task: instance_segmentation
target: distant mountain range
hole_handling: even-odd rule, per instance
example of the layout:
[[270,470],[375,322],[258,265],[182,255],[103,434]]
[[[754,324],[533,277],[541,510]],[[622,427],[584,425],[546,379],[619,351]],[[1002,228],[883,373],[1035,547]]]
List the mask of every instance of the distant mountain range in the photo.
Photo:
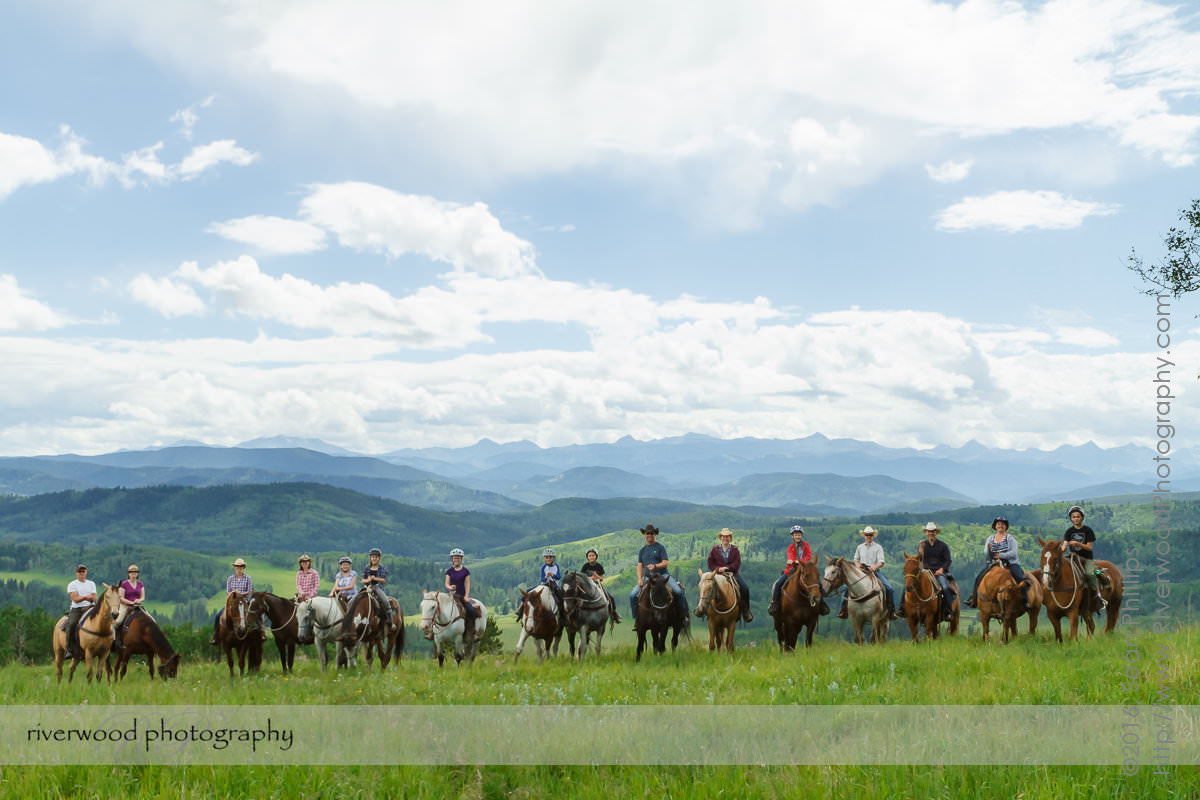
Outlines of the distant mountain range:
[[[811,516],[949,510],[983,503],[1042,502],[1150,492],[1147,450],[1131,446],[1103,449],[1091,443],[1048,451],[991,450],[973,441],[959,448],[940,447],[925,451],[815,435],[796,440],[721,439],[691,434],[644,442],[626,437],[614,443],[544,448],[527,441],[501,444],[485,439],[469,447],[401,450],[369,457],[318,440],[288,437],[256,438],[237,447],[215,447],[192,443],[139,451],[122,451],[96,456],[62,455],[0,459],[0,493],[32,495],[69,489],[166,485],[209,486],[304,482],[322,483],[433,510],[510,512],[565,498],[651,498],[744,509],[749,513],[787,513]],[[1174,492],[1200,488],[1200,473],[1194,451],[1176,451]]]

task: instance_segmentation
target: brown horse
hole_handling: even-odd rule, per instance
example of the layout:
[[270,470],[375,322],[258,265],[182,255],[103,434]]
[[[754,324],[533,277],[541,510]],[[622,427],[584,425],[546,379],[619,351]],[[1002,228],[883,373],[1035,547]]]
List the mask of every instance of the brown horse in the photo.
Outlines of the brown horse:
[[123,647],[118,652],[116,664],[113,671],[118,682],[124,677],[130,658],[135,655],[145,655],[148,664],[150,679],[155,677],[155,656],[161,661],[158,671],[159,676],[165,679],[176,677],[181,656],[174,651],[158,624],[141,606],[135,606],[123,628],[122,641]]
[[816,554],[811,560],[800,562],[781,587],[779,608],[774,617],[774,624],[780,648],[788,652],[794,651],[801,630],[806,630],[805,645],[810,648],[819,622],[822,592]]
[[284,598],[269,592],[254,592],[247,611],[253,619],[261,619],[264,615],[269,622],[272,635],[280,657],[283,673],[291,672],[293,667],[296,647],[299,642],[299,628],[297,616],[298,603],[292,599]]
[[1039,613],[1044,601],[1042,587],[1033,573],[1023,571],[1028,583],[1028,595],[1029,599],[1027,603],[1019,585],[1013,582],[1002,585],[998,590],[996,599],[1000,609],[1002,629],[1002,641],[1006,643],[1017,636],[1017,621],[1021,615],[1028,614],[1028,633],[1032,636],[1036,634]]
[[514,653],[514,662],[518,660],[523,651],[525,642],[530,638],[534,639],[540,664],[549,655],[557,656],[558,648],[563,632],[559,622],[559,608],[553,591],[548,585],[541,584],[527,591],[521,590],[522,599],[518,614],[520,629]]
[[687,627],[688,620],[686,612],[681,612],[669,583],[669,575],[653,570],[647,577],[637,597],[636,616],[636,626],[638,641],[635,661],[639,661],[645,649],[647,632],[650,634],[653,651],[658,655],[666,652],[666,635],[669,627],[673,630],[671,646],[673,651],[677,646],[680,632]]
[[[1038,537],[1041,545],[1042,582],[1046,592],[1045,608],[1056,635],[1056,641],[1062,642],[1061,619],[1066,616],[1070,623],[1069,639],[1078,640],[1078,620],[1082,617],[1090,636],[1094,631],[1095,626],[1092,615],[1098,611],[1093,602],[1078,560],[1063,553],[1061,541],[1046,541]],[[1112,562],[1097,560],[1093,562],[1107,580],[1107,586],[1102,580],[1101,595],[1107,602],[1105,631],[1110,634],[1117,624],[1123,599],[1123,575]]]
[[[1006,606],[1002,606],[1000,592],[1006,587],[1010,587],[1020,592],[1007,567],[995,562],[988,570],[980,581],[977,592],[979,619],[981,623],[983,641],[988,641],[990,620],[995,619],[1002,624],[1002,640],[1007,641],[1008,629],[1005,616],[1006,608],[1011,616],[1011,631],[1015,636],[1015,619],[1025,612],[1023,601],[1019,600],[1015,602],[1009,601]],[[1035,583],[1035,576],[1026,571],[1024,574],[1028,583]],[[1036,612],[1030,621],[1032,633],[1037,628]],[[1030,599],[1033,604],[1036,589],[1030,586]]]
[[[118,588],[103,583],[104,590],[93,607],[81,617],[78,626],[79,648],[75,650],[68,677],[70,683],[80,660],[85,660],[87,668],[87,678],[90,683],[94,676],[99,680],[98,667],[103,662],[108,680],[112,681],[112,668],[109,662],[109,656],[113,641],[114,623],[119,623],[128,608],[121,603]],[[52,634],[52,646],[58,682],[61,683],[66,647],[66,636],[65,625],[68,615],[64,615],[55,623]]]
[[[932,571],[921,567],[921,557],[917,555],[910,556],[905,551],[903,572],[904,580],[903,604],[901,612],[909,624],[913,643],[919,642],[919,630],[922,623],[925,628],[925,640],[938,639],[940,623],[939,585]],[[950,623],[950,636],[957,633],[958,619],[957,596]]]
[[697,617],[707,617],[709,633],[709,651],[724,648],[731,653],[734,649],[734,632],[741,613],[739,587],[735,579],[726,573],[705,572],[699,569],[698,604],[694,612]]
[[249,607],[253,593],[242,593],[236,591],[228,594],[225,608],[220,621],[219,642],[225,652],[231,679],[234,675],[234,652],[237,652],[239,673],[243,676],[248,669],[253,674],[261,667],[262,653],[262,632],[259,618],[249,614]]
[[374,655],[378,655],[381,669],[386,669],[393,657],[399,663],[405,642],[403,613],[397,599],[387,597],[396,624],[388,624],[379,610],[379,604],[374,591],[367,589],[357,593],[343,619],[341,632],[337,640],[349,648],[361,643],[369,669],[372,664]]

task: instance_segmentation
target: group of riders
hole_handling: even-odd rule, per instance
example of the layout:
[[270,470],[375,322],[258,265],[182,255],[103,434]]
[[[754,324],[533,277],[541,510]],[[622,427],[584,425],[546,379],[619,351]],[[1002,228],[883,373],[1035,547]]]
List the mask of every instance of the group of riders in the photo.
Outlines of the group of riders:
[[[385,593],[389,570],[381,563],[382,551],[373,547],[361,572],[354,571],[350,556],[342,556],[328,596],[336,598],[348,609],[359,592],[371,592],[387,625],[395,625],[392,606]],[[636,620],[638,597],[652,575],[665,575],[682,619],[687,620],[688,608],[682,585],[670,574],[667,548],[656,540],[660,532],[653,524],[640,529],[645,541],[636,558],[637,580],[629,595],[631,617]],[[978,586],[984,575],[996,564],[1006,568],[1028,601],[1028,579],[1020,567],[1017,540],[1008,533],[1009,521],[1000,515],[991,522],[993,531],[984,544],[984,565],[976,577],[972,593],[965,605],[976,608]],[[939,585],[941,606],[948,619],[956,598],[951,572],[951,550],[938,536],[942,529],[931,521],[922,529],[925,537],[917,548],[922,568],[930,571]],[[1060,549],[1078,559],[1096,608],[1105,608],[1093,561],[1094,531],[1084,523],[1084,509],[1073,505],[1068,514],[1071,524],[1062,538]],[[740,574],[741,556],[729,528],[723,528],[707,558],[708,571],[732,578],[738,584],[743,621],[751,622],[749,587]],[[463,566],[464,550],[456,547],[450,551],[451,566],[445,571],[444,589],[453,595],[466,622],[467,634],[477,639],[483,634],[474,630],[478,611],[471,601],[470,571]],[[87,578],[87,566],[81,563],[67,589],[71,604],[67,619],[67,659],[78,653],[77,629],[80,618],[97,600],[96,585]],[[887,560],[874,530],[869,524],[860,531],[864,541],[856,547],[853,561],[877,578],[885,591],[889,618],[898,618],[895,592],[882,570]],[[793,525],[783,572],[772,588],[769,613],[777,615],[782,585],[802,564],[814,560],[802,526]],[[118,588],[120,602],[137,612],[147,598],[137,564],[131,564]],[[321,579],[308,554],[299,556],[296,578],[297,599],[309,599],[318,596]],[[553,590],[561,613],[564,606],[560,585],[564,574],[553,549],[545,548],[538,581]],[[620,622],[614,599],[603,586],[605,571],[595,548],[589,548],[581,572],[599,584],[607,599],[613,621]],[[253,582],[241,557],[232,562],[234,573],[226,579],[226,593],[253,593]],[[114,633],[114,647],[119,650],[131,613]],[[219,643],[222,609],[214,615],[212,644]],[[313,642],[311,624],[298,632],[302,643]],[[847,618],[847,597],[844,593],[838,618]],[[830,610],[822,598],[819,613],[828,614]]]

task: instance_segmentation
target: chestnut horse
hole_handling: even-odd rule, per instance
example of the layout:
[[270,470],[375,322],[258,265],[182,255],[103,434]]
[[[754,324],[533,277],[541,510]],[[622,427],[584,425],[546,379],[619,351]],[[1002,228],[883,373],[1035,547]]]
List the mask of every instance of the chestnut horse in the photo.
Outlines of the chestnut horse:
[[[903,572],[904,580],[904,591],[902,613],[909,625],[913,643],[917,642],[920,625],[925,626],[925,640],[938,639],[940,624],[940,614],[939,585],[932,571],[921,567],[921,559],[919,555],[910,556],[905,551]],[[948,634],[952,636],[957,634],[959,619],[959,605],[956,591],[955,604],[951,611]]]
[[794,651],[801,630],[806,630],[805,645],[810,648],[819,622],[822,592],[816,554],[811,560],[801,562],[785,581],[780,591],[780,602],[778,610],[774,617],[774,624],[780,649],[789,652]]
[[181,656],[174,651],[158,624],[141,606],[135,606],[125,627],[122,641],[123,647],[118,652],[117,661],[113,671],[118,682],[124,677],[130,658],[135,655],[145,655],[148,664],[150,679],[155,677],[155,656],[159,658],[158,674],[162,679],[176,678]]
[[[1072,556],[1063,556],[1061,540],[1046,541],[1038,537],[1041,547],[1041,576],[1046,596],[1045,605],[1048,617],[1055,630],[1056,641],[1062,642],[1061,619],[1066,616],[1070,623],[1069,639],[1077,640],[1079,617],[1083,618],[1089,635],[1093,634],[1095,625],[1092,616],[1098,609],[1094,608],[1079,562]],[[1112,562],[1097,560],[1093,562],[1107,579],[1107,585],[1101,585],[1101,594],[1107,602],[1105,631],[1110,634],[1117,624],[1123,599],[1123,575]]]
[[739,587],[735,579],[728,573],[705,572],[699,569],[698,604],[694,612],[697,617],[707,617],[709,633],[709,651],[719,649],[723,646],[731,653],[734,649],[734,632],[741,613]]
[[1006,643],[1017,636],[1017,621],[1022,614],[1028,614],[1028,631],[1031,636],[1036,634],[1039,613],[1044,601],[1042,587],[1033,574],[1025,570],[1025,575],[1028,580],[1028,594],[1029,600],[1027,604],[1019,585],[1012,582],[1001,586],[997,592],[997,602],[1000,606],[1002,630],[1002,640]]
[[219,642],[225,652],[231,679],[234,675],[234,652],[237,652],[239,674],[244,675],[248,668],[251,673],[257,672],[261,666],[262,654],[262,633],[259,618],[248,614],[252,593],[235,592],[228,593],[225,608],[220,621]]
[[522,601],[517,613],[520,629],[514,653],[514,663],[518,660],[523,651],[526,640],[530,638],[534,639],[540,664],[548,655],[557,656],[563,630],[559,623],[559,607],[553,591],[547,584],[540,584],[527,591],[521,589]]
[[[104,590],[93,607],[80,618],[78,625],[78,639],[80,647],[75,651],[68,677],[70,683],[79,661],[85,660],[87,668],[87,678],[90,683],[94,675],[99,681],[99,665],[103,663],[108,680],[112,681],[112,669],[108,659],[113,642],[114,625],[119,625],[129,607],[121,603],[118,588],[103,583]],[[55,622],[52,634],[52,646],[58,682],[61,683],[66,646],[66,633],[63,629],[68,615],[64,615]]]
[[[1002,602],[1001,591],[1007,588],[1019,592],[1018,586],[1007,567],[995,561],[980,581],[977,592],[979,618],[982,628],[982,640],[988,642],[990,620],[995,619],[1002,624],[1002,640],[1007,642],[1009,633],[1016,635],[1016,619],[1027,611],[1022,600],[1019,596],[1014,600],[1006,593],[1006,599]],[[1041,591],[1030,585],[1029,591],[1031,604],[1035,605],[1030,620],[1030,633],[1035,632],[1037,623],[1037,609],[1041,605]],[[1035,576],[1027,571],[1022,571],[1028,583],[1036,583]]]

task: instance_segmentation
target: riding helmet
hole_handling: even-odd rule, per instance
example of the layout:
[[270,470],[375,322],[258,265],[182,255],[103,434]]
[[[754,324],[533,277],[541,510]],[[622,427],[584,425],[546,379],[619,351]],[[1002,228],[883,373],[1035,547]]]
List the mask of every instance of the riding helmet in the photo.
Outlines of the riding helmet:
[[1072,513],[1079,512],[1082,516],[1084,513],[1083,509],[1079,505],[1074,505],[1069,509],[1068,514],[1068,518]]
[[368,555],[371,556],[382,556],[382,551],[378,548],[370,548]]
[[461,548],[456,547],[451,550],[449,554],[451,557],[458,556],[464,556],[465,554]]
[[554,557],[556,555],[555,551],[551,548],[545,548],[542,553],[543,557],[548,556]]

